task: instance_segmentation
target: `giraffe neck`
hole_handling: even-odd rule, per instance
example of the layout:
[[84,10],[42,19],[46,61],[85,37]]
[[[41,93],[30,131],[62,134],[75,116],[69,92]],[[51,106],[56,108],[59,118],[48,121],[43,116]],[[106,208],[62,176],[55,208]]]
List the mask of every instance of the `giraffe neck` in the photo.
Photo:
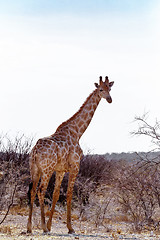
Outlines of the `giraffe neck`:
[[70,131],[71,135],[78,140],[79,140],[87,128],[90,123],[96,109],[101,99],[98,94],[98,93],[97,89],[92,92],[83,104],[77,113],[76,113],[68,120],[60,125],[57,130],[64,129],[65,129],[67,126]]

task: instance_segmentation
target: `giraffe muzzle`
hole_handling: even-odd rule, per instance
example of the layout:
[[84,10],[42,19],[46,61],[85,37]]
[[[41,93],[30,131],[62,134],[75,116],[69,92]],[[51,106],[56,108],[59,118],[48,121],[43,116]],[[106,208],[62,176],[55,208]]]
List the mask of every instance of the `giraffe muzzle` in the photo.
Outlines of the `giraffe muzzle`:
[[112,98],[110,96],[106,98],[106,99],[108,103],[112,103]]

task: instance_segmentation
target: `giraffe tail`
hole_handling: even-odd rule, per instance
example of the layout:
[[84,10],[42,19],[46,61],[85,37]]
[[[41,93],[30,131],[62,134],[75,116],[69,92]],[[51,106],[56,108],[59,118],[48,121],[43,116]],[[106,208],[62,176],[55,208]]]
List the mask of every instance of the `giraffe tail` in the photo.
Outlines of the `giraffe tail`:
[[29,161],[30,169],[31,179],[31,183],[29,185],[28,195],[29,205],[31,204],[31,192],[33,188],[34,188],[35,192],[36,190],[36,188],[38,184],[40,177],[40,171],[38,165],[37,167],[36,158],[37,154],[36,147],[36,145],[32,150],[30,154]]
[[31,177],[31,181],[29,185],[28,194],[27,192],[28,198],[28,205],[32,204],[31,203],[31,191],[33,187],[34,176],[34,172],[36,159],[34,152],[35,151],[35,147],[34,147],[31,152],[29,156],[29,161],[30,171]]
[[28,203],[30,206],[31,202],[31,191],[33,187],[33,183],[32,181],[29,185],[29,189],[27,194],[28,196]]

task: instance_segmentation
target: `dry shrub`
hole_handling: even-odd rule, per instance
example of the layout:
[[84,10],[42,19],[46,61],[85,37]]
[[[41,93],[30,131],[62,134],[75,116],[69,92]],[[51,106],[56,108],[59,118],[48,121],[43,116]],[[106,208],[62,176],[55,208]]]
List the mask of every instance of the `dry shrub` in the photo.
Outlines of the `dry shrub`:
[[121,215],[123,214],[119,214],[119,215],[112,217],[112,222],[122,222],[131,223],[131,221],[127,215],[125,214]]
[[151,167],[146,171],[143,170],[143,166],[139,169],[136,163],[136,166],[129,166],[125,169],[121,169],[119,172],[119,176],[116,181],[117,185],[116,186],[117,193],[116,194],[118,202],[121,206],[124,213],[129,215],[132,220],[134,224],[134,228],[136,231],[140,231],[146,226],[156,227],[158,223],[155,218],[155,213],[159,205],[157,195],[157,191],[160,194],[160,181],[157,176],[159,173],[155,173]]
[[0,196],[1,194],[0,203],[0,209],[1,211],[7,208],[5,217],[0,222],[1,223],[4,221],[8,214],[12,205],[18,204],[22,205],[27,203],[27,194],[28,184],[30,180],[29,173],[29,169],[28,154],[31,148],[32,143],[32,139],[28,138],[23,135],[17,135],[14,140],[10,138],[6,135],[5,136],[1,137],[0,152],[0,171],[4,174],[1,176],[0,183]]
[[83,203],[83,205],[87,204],[88,203],[90,194],[93,192],[105,183],[105,185],[110,185],[112,181],[113,177],[113,173],[114,165],[112,162],[107,161],[104,155],[88,155],[84,156],[80,163],[80,169],[75,186],[75,190],[78,194],[77,195],[79,199],[79,201]]

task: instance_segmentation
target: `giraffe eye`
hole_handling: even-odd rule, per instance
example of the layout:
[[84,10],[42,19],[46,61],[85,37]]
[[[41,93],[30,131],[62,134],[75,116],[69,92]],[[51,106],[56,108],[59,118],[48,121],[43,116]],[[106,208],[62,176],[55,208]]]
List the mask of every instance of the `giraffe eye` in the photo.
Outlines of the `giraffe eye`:
[[104,90],[100,89],[100,93],[101,92]]

